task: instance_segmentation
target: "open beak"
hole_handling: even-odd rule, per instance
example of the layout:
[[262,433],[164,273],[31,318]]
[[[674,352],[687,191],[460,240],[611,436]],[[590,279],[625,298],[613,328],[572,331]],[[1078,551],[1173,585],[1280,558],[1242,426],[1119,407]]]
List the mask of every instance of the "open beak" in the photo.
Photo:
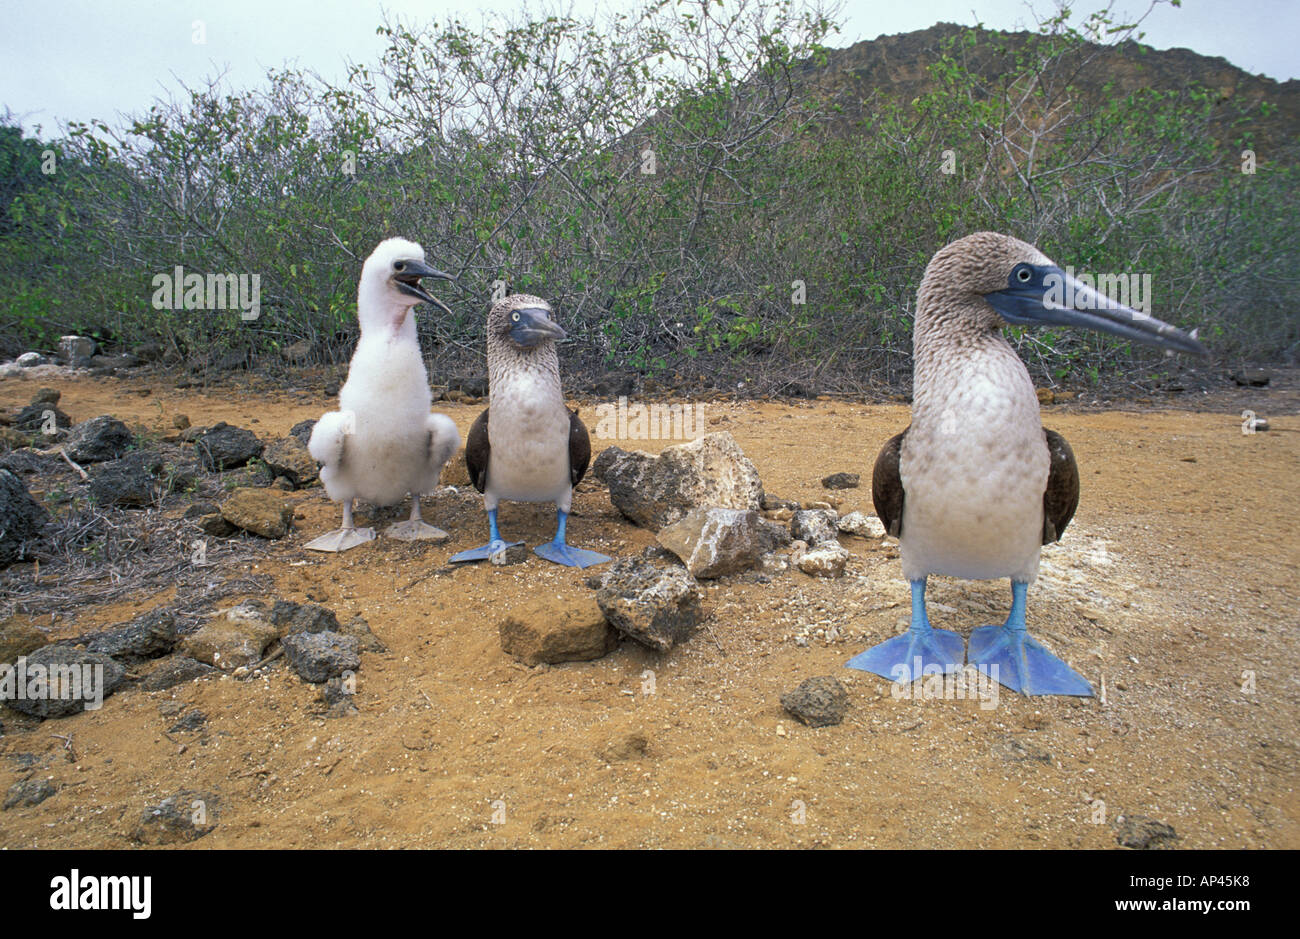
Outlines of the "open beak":
[[535,346],[547,340],[561,340],[567,337],[565,331],[550,319],[548,311],[543,308],[522,308],[511,311],[510,338],[520,346],[529,347]]
[[1055,265],[1036,265],[1020,264],[1011,272],[1007,289],[984,295],[986,299],[1008,323],[1020,325],[1059,325],[1085,328],[1108,333],[1130,340],[1170,350],[1208,357],[1210,353],[1194,336],[1172,325],[1121,304],[1067,274]]
[[398,290],[410,296],[439,307],[449,314],[454,315],[452,310],[445,304],[425,291],[420,285],[420,279],[427,277],[431,277],[454,281],[453,276],[431,267],[420,260],[412,259],[403,262],[403,270],[393,274],[393,280]]

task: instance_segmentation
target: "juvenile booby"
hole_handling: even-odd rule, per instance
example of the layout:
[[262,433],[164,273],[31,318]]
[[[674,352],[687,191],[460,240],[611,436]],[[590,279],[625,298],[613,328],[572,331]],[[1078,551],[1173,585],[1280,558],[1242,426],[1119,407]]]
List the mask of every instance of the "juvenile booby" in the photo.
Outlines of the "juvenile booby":
[[912,587],[911,629],[852,658],[846,665],[894,679],[916,680],[920,667],[959,668],[963,661],[962,639],[956,633],[931,628],[923,599],[928,575],[939,574],[971,579],[1011,578],[1012,606],[1005,625],[975,628],[970,638],[969,659],[1011,689],[1027,694],[1092,695],[1089,683],[1026,632],[1026,589],[1036,579],[1041,545],[1059,540],[1074,513],[1079,498],[1079,476],[1074,456],[1063,437],[1041,426],[1038,402],[1029,373],[1001,332],[1006,324],[1081,326],[1179,352],[1208,354],[1193,335],[1121,305],[1072,278],[1031,245],[1004,235],[982,231],[951,243],[932,257],[919,288],[914,330],[914,388],[911,425],[882,448],[873,470],[872,495],[878,516],[891,535],[899,537],[903,572]]
[[491,532],[489,544],[453,555],[451,562],[485,560],[520,542],[505,543],[498,532],[497,513],[499,501],[554,502],[557,510],[557,530],[553,540],[534,549],[538,556],[562,565],[583,568],[610,561],[609,556],[566,545],[566,527],[574,487],[584,476],[591,456],[588,431],[576,413],[566,407],[561,388],[556,342],[567,335],[551,318],[551,305],[539,297],[520,294],[506,297],[490,306],[487,326],[489,406],[473,423],[466,440],[466,463],[472,483],[483,495]]
[[358,499],[380,506],[394,505],[410,494],[413,501],[409,520],[390,526],[384,533],[401,540],[446,539],[446,533],[422,521],[419,496],[435,491],[442,467],[459,446],[459,434],[451,418],[430,412],[431,395],[411,308],[424,301],[452,311],[420,287],[420,278],[453,278],[427,265],[420,245],[395,237],[381,243],[363,265],[358,291],[358,311],[361,333],[346,382],[339,392],[339,410],[327,413],[315,425],[307,449],[322,466],[320,477],[331,500],[344,503],[342,527],[307,543],[306,548],[323,551],[344,551],[375,538],[373,528],[357,529],[353,521],[353,503]]

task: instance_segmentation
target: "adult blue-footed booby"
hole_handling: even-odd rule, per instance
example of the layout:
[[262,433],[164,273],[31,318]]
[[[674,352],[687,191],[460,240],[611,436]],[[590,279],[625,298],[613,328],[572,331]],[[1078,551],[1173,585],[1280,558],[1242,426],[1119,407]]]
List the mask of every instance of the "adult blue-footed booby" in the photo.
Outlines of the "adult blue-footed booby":
[[899,538],[903,571],[912,588],[911,629],[852,658],[846,665],[905,682],[921,677],[921,670],[959,668],[964,661],[961,636],[929,625],[924,597],[928,574],[974,579],[1011,578],[1012,607],[1004,625],[977,627],[970,637],[969,660],[1011,689],[1027,694],[1092,695],[1089,683],[1027,633],[1025,615],[1027,587],[1036,579],[1041,545],[1060,539],[1078,504],[1079,478],[1074,456],[1063,437],[1041,426],[1038,401],[1029,373],[1000,331],[1005,324],[1082,326],[1172,350],[1206,355],[1195,336],[1121,305],[1072,278],[1031,245],[1001,234],[980,232],[951,243],[933,255],[919,287],[914,329],[914,387],[911,426],[885,444],[874,466],[872,493],[877,513],[888,531]]
[[590,458],[589,433],[577,415],[566,407],[561,388],[556,341],[565,338],[565,331],[552,320],[550,304],[540,298],[523,294],[508,296],[490,306],[487,326],[489,405],[470,428],[466,444],[466,462],[471,480],[484,497],[490,532],[489,544],[453,555],[451,562],[485,560],[520,542],[505,543],[498,532],[497,511],[500,500],[556,503],[558,529],[553,540],[534,549],[538,556],[562,565],[583,568],[610,561],[609,556],[566,545],[566,527],[574,486],[584,477]]
[[375,538],[373,529],[357,529],[353,522],[353,502],[358,499],[380,506],[394,505],[410,494],[413,502],[409,520],[389,527],[384,534],[404,540],[447,538],[446,533],[421,521],[420,496],[435,492],[443,464],[459,447],[459,433],[449,417],[430,413],[431,395],[411,308],[424,301],[452,311],[420,287],[421,277],[453,278],[427,265],[421,246],[395,237],[381,243],[364,264],[358,290],[358,311],[361,333],[346,382],[339,392],[339,410],[324,414],[314,428],[308,444],[309,453],[322,465],[320,476],[329,498],[343,503],[343,526],[304,545],[319,551],[344,551]]

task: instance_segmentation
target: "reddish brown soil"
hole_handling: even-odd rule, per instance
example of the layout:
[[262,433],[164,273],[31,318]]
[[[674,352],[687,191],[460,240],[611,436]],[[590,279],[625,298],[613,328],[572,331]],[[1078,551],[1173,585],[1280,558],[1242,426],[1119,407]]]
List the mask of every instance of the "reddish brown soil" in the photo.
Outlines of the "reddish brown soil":
[[[0,847],[121,847],[144,807],[181,788],[216,792],[218,827],[194,847],[402,846],[407,847],[1115,847],[1115,817],[1141,813],[1175,826],[1182,847],[1300,847],[1300,803],[1295,792],[1300,699],[1296,604],[1300,550],[1294,522],[1300,435],[1294,397],[1261,390],[1206,402],[1201,411],[1088,411],[1046,407],[1043,421],[1069,438],[1083,471],[1083,502],[1063,542],[1044,551],[1042,577],[1030,594],[1030,628],[1107,693],[1102,700],[1027,699],[1004,690],[990,709],[973,700],[897,700],[883,679],[845,669],[846,658],[897,631],[909,608],[894,545],[845,537],[853,556],[846,577],[824,582],[793,571],[765,585],[734,578],[705,585],[710,624],[682,647],[661,656],[629,642],[598,662],[527,668],[500,651],[496,626],[508,608],[540,592],[580,598],[586,574],[535,559],[515,567],[470,566],[444,572],[450,554],[485,540],[476,500],[443,493],[425,516],[454,535],[442,546],[380,540],[337,557],[304,552],[302,543],[337,524],[338,511],[317,487],[296,495],[302,518],[254,569],[273,578],[276,596],[326,603],[343,619],[360,612],[391,651],[363,656],[355,717],[326,720],[314,710],[315,690],[278,664],[264,680],[206,680],[155,693],[124,689],[97,711],[35,726],[2,714],[9,733],[0,738],[0,791],[36,772],[62,788],[41,805],[0,812]],[[864,488],[840,492],[841,510],[871,509],[867,484],[876,449],[908,422],[906,407],[820,402],[709,403],[710,430],[729,430],[756,464],[770,494],[806,501],[827,497],[817,480],[835,470],[863,473]],[[182,392],[133,379],[48,381],[76,421],[106,413],[168,431],[177,412],[199,425],[224,420],[272,437],[332,406],[323,394],[226,389]],[[588,479],[579,490],[571,541],[616,555],[640,552],[654,537],[619,517],[599,483]],[[935,578],[930,592],[934,624],[961,632],[1005,618],[1008,586]],[[850,717],[840,726],[812,730],[782,712],[780,693],[815,675],[835,675],[850,689]],[[59,637],[114,624],[170,599],[166,593],[101,607],[90,592],[74,621],[57,624]],[[535,545],[551,536],[555,516],[549,507],[507,505],[501,512],[502,531]],[[176,704],[199,706],[209,717],[203,733],[167,734]],[[1238,415],[1244,399],[1272,420],[1276,432],[1243,436]],[[0,408],[26,404],[34,384],[0,381]],[[482,405],[439,405],[465,432]],[[657,450],[671,441],[594,441]],[[71,761],[55,733],[71,736],[77,760]],[[625,744],[637,733],[649,740],[644,754]],[[22,752],[39,756],[35,768],[20,766]]]

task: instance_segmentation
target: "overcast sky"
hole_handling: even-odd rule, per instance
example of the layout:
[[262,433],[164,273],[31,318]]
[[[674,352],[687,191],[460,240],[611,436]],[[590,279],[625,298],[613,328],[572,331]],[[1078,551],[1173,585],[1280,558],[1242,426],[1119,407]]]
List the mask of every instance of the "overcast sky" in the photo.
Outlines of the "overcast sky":
[[[381,7],[405,17],[424,19],[458,13],[469,23],[477,22],[476,10],[516,10],[519,0],[481,0],[470,6],[450,0],[94,0],[64,0],[55,4],[18,0],[4,0],[0,12],[0,109],[10,108],[29,131],[42,124],[44,137],[54,136],[59,122],[97,117],[116,125],[119,115],[144,112],[153,99],[176,87],[176,77],[192,85],[224,69],[233,88],[258,85],[267,67],[290,63],[341,79],[345,59],[372,63],[383,47],[374,30],[381,21]],[[1282,80],[1300,77],[1300,0],[1184,0],[1182,8],[1158,7],[1145,22],[1146,42],[1160,49],[1184,46],[1202,54],[1222,57],[1245,70]],[[942,21],[1010,29],[1030,27],[1035,21],[1026,0],[846,0],[844,29],[830,44],[843,47],[863,39],[924,28]],[[1147,0],[1117,0],[1117,9],[1131,14],[1146,10]],[[205,24],[206,45],[192,42],[192,24],[199,19]],[[606,0],[603,7],[635,8],[640,0]],[[590,11],[596,0],[573,0],[574,12]],[[1075,6],[1087,12],[1104,1],[1076,0]],[[1050,11],[1051,0],[1037,0],[1033,9]]]

